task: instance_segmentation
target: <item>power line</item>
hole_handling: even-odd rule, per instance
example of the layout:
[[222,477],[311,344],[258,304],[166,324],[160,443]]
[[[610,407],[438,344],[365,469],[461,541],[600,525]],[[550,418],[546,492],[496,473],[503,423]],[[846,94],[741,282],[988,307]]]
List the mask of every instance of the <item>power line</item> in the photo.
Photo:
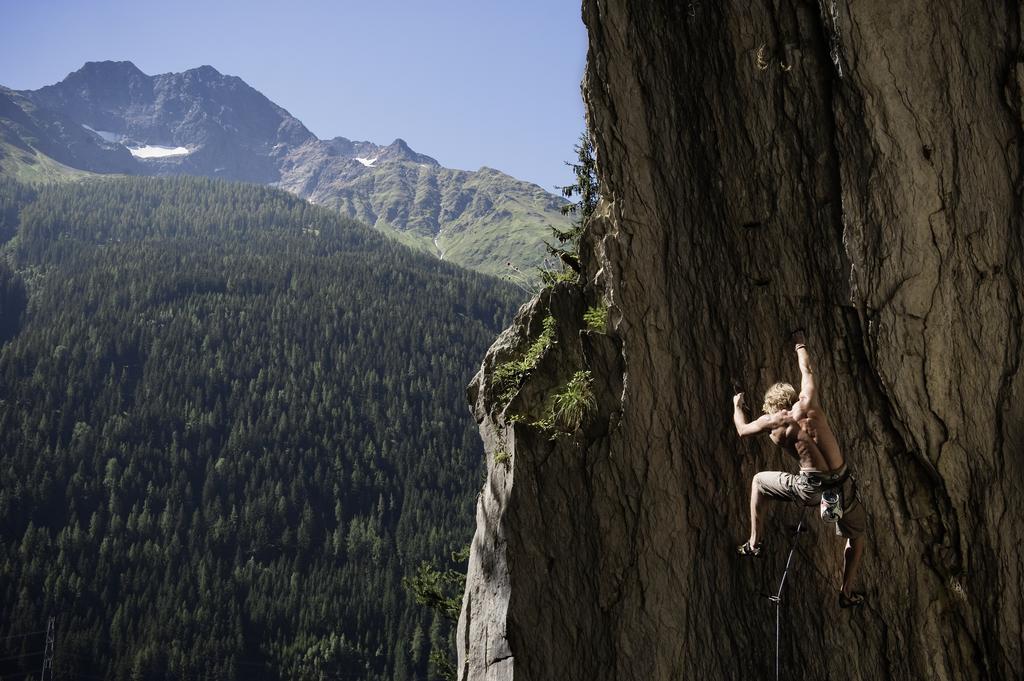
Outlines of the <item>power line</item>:
[[[53,661],[55,646],[55,617],[51,616],[48,621],[48,626],[42,667],[40,681],[52,681],[53,675]],[[46,674],[49,670],[49,675]]]
[[0,640],[7,640],[15,638],[21,638],[30,636],[40,634],[46,633],[47,630],[40,630],[36,631],[28,632],[20,634],[14,634],[2,637],[0,637]]

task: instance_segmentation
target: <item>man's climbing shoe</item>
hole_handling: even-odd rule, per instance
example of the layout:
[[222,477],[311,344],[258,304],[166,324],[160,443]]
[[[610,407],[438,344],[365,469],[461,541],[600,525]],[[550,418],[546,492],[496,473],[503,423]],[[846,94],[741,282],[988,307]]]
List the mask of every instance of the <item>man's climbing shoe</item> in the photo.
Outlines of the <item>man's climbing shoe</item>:
[[839,595],[839,607],[844,608],[859,607],[864,605],[865,601],[864,594],[857,592],[852,593],[848,596],[841,591]]
[[736,548],[738,555],[746,557],[759,557],[762,552],[762,543],[758,543],[752,547],[748,541]]

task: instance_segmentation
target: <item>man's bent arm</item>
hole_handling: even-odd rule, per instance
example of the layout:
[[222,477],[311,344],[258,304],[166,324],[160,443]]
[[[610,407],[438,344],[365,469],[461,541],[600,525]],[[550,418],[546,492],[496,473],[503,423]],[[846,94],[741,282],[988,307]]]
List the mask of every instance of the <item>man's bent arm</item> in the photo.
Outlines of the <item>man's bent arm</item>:
[[734,403],[734,424],[738,434],[741,438],[757,435],[794,422],[788,412],[783,411],[772,414],[766,414],[748,423],[742,408],[742,400]]
[[806,347],[805,340],[802,333],[798,332],[795,336],[795,349],[797,354],[799,366],[801,374],[801,386],[800,399],[806,406],[810,406],[815,401],[816,395],[816,387],[813,372],[811,365],[809,354]]

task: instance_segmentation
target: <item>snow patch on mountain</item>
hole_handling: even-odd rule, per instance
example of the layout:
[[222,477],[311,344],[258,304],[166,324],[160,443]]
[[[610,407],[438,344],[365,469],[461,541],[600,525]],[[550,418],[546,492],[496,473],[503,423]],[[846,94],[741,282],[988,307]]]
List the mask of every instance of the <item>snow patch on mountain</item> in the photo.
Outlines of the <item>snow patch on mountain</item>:
[[159,158],[186,155],[192,151],[184,147],[170,147],[158,145],[146,145],[141,147],[128,148],[132,155],[138,158],[148,159],[153,158]]
[[371,159],[357,157],[355,160],[367,167],[374,167],[374,163],[378,160],[378,156]]
[[116,133],[105,131],[96,130],[87,125],[82,124],[82,127],[103,139],[104,141],[118,143],[120,136]]

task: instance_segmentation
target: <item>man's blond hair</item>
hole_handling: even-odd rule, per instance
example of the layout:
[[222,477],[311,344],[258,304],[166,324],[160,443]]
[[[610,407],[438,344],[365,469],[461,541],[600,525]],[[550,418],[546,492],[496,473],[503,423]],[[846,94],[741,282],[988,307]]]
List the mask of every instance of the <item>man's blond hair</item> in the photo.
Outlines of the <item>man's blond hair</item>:
[[762,409],[765,414],[772,414],[782,410],[789,410],[797,400],[797,393],[795,389],[791,384],[782,382],[777,382],[769,388],[765,395],[764,401]]

